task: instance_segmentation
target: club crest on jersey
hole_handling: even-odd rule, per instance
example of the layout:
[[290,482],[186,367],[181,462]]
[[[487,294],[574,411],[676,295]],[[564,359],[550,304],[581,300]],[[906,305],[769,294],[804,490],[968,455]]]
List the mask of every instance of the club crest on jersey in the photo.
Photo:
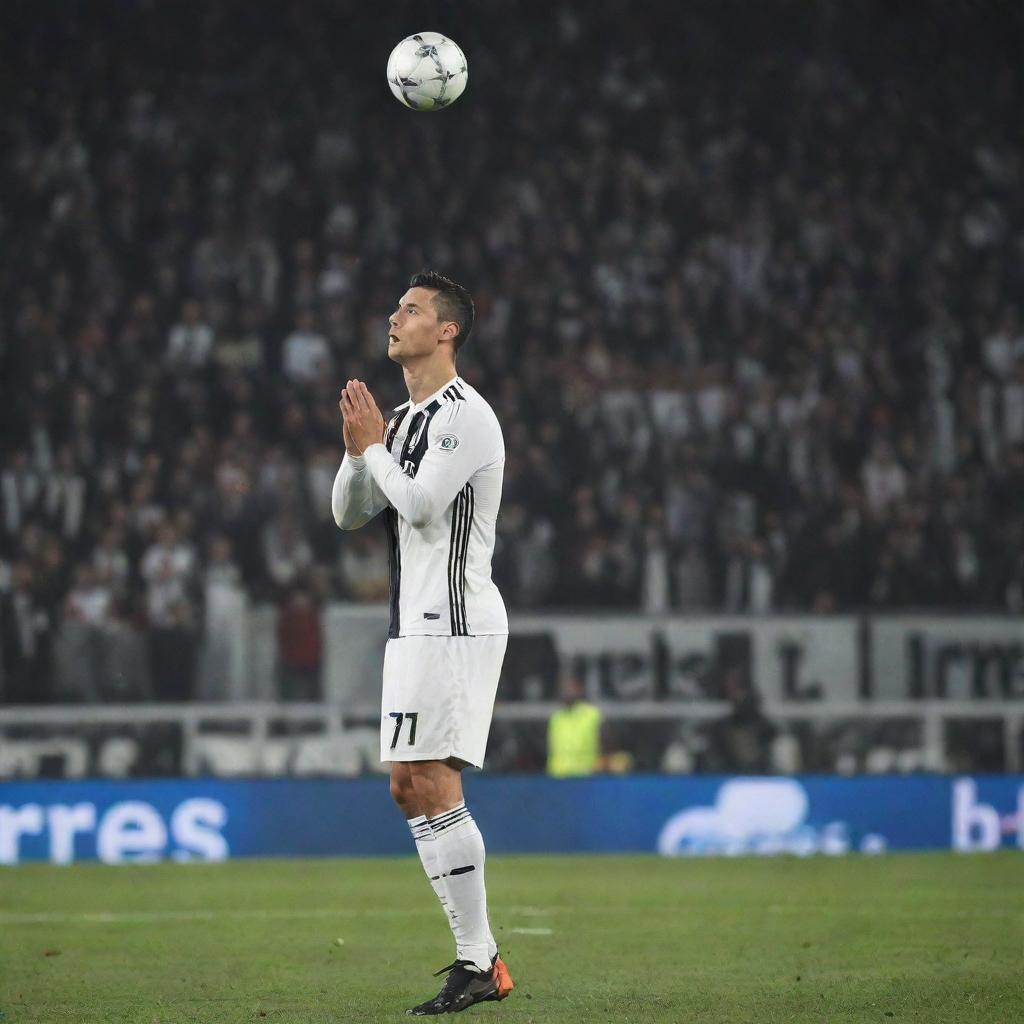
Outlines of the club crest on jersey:
[[459,446],[459,441],[457,437],[451,434],[444,434],[438,440],[438,446],[441,451],[452,451]]

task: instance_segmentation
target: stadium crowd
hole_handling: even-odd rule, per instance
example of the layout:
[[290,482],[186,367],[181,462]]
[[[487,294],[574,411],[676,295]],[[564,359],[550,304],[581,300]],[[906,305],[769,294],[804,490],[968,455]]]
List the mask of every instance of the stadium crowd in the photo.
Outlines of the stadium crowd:
[[330,599],[381,600],[388,586],[383,531],[338,532],[330,515],[330,487],[342,453],[336,396],[346,377],[364,377],[385,408],[405,400],[399,371],[385,360],[386,317],[412,272],[429,265],[467,283],[477,299],[477,327],[459,369],[492,400],[504,427],[508,461],[494,572],[510,607],[760,611],[923,607],[1024,609],[1024,159],[1019,131],[1022,88],[1001,6],[941,7],[927,22],[876,3],[754,5],[736,20],[729,5],[697,4],[680,30],[674,5],[552,6],[530,33],[519,5],[487,0],[461,12],[450,30],[470,56],[468,94],[442,115],[415,115],[393,102],[382,74],[389,46],[415,27],[404,7],[355,12],[319,3],[250,9],[240,4],[69,4],[58,21],[15,13],[0,190],[0,632],[6,701],[45,701],[61,623],[81,625],[77,659],[99,633],[124,637],[113,676],[148,678],[155,697],[189,697],[201,656],[216,672],[218,635],[254,601],[279,604],[279,643],[295,695],[315,693],[319,606]]

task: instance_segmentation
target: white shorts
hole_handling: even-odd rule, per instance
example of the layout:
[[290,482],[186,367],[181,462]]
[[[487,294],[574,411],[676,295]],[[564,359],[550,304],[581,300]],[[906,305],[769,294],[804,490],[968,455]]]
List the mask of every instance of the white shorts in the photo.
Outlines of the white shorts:
[[506,634],[477,636],[410,636],[387,640],[384,660],[381,729],[381,762],[458,759],[482,768],[500,673],[508,639]]

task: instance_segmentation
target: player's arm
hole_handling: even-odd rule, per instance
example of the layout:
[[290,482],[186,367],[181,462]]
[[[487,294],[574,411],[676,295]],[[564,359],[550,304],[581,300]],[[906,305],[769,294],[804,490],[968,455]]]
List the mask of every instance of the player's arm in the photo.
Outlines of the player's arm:
[[408,476],[392,458],[383,444],[369,445],[364,452],[365,462],[378,487],[402,517],[415,528],[422,528],[441,516],[473,475],[495,458],[495,425],[486,415],[462,402],[452,402],[437,413],[430,422],[427,448],[415,477]]
[[353,381],[343,393],[343,409],[355,447],[362,450],[366,465],[379,489],[402,517],[414,527],[422,528],[442,515],[454,498],[476,471],[495,459],[497,425],[492,418],[462,402],[449,403],[430,422],[428,445],[415,478],[407,476],[381,442],[384,435],[383,419],[368,389],[360,381]]
[[[346,452],[335,479],[332,490],[332,510],[337,525],[343,530],[354,530],[364,525],[388,506],[387,499],[375,483],[362,456],[354,445],[348,425],[343,418],[343,430]],[[340,406],[344,415],[344,408],[339,401]]]
[[364,383],[352,381],[343,393],[343,410],[355,448],[360,449],[376,484],[389,502],[413,527],[422,528],[441,516],[457,494],[476,471],[495,459],[501,445],[495,435],[500,433],[495,420],[462,402],[454,402],[446,406],[431,420],[428,447],[415,478],[409,477],[393,459],[382,441],[384,434],[383,417]]
[[362,457],[346,453],[333,483],[332,496],[332,510],[337,525],[344,530],[358,529],[388,507],[387,499],[376,485]]

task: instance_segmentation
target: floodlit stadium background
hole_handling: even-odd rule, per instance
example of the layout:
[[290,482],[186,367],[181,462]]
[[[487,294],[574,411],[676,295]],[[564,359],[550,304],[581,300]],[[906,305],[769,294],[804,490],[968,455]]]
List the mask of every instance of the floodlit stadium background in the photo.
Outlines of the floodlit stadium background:
[[[336,399],[343,379],[362,376],[385,406],[405,400],[399,371],[385,359],[384,320],[412,271],[431,265],[468,284],[477,301],[478,326],[458,369],[494,403],[509,455],[494,571],[512,614],[513,630],[485,774],[468,785],[519,807],[552,800],[546,817],[486,826],[494,850],[824,851],[1022,846],[1024,838],[1024,359],[1024,231],[1020,4],[761,3],[530,5],[484,0],[463,8],[401,4],[74,3],[45,19],[29,4],[5,7],[0,212],[0,805],[0,860],[404,852],[404,837],[377,766],[377,700],[388,576],[382,529],[342,534],[331,520],[330,486],[342,453]],[[414,115],[391,99],[383,68],[396,40],[424,27],[450,33],[470,59],[467,94],[439,115]],[[600,778],[562,783],[544,779],[547,729],[565,675],[578,676],[606,719],[606,769]],[[366,830],[353,838],[325,808],[357,807]]]

